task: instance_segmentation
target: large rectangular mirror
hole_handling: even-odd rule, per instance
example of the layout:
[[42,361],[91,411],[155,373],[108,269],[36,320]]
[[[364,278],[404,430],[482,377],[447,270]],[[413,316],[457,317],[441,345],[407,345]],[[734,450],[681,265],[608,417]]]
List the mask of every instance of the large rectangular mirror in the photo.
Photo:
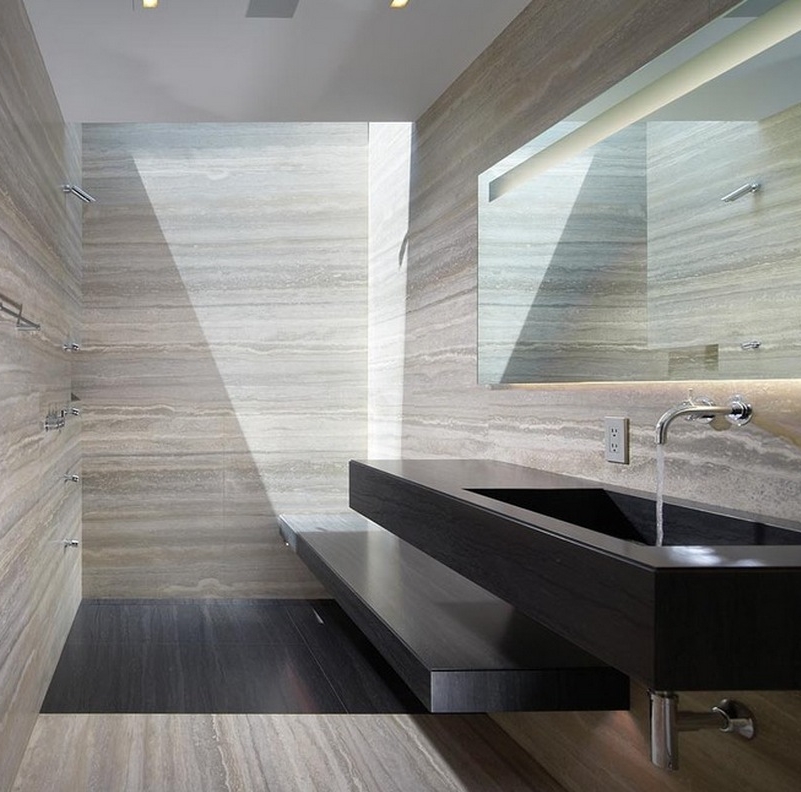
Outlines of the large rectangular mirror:
[[797,378],[801,372],[801,0],[748,0],[479,176],[478,374],[481,383]]

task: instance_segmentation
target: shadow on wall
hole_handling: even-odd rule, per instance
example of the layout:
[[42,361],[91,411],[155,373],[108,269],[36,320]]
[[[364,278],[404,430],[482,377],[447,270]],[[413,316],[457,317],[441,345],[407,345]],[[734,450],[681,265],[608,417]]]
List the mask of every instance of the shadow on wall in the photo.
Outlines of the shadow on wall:
[[531,258],[530,268],[546,267],[500,382],[577,381],[600,379],[628,379],[634,367],[632,356],[637,355],[637,366],[646,366],[656,374],[659,354],[647,351],[647,202],[645,156],[645,124],[637,124],[593,148],[593,158],[553,254],[539,265],[537,242],[525,243],[526,236],[535,240],[544,233],[536,228],[548,225],[551,207],[528,207],[519,231],[522,255]]
[[[85,215],[84,342],[75,388],[84,404],[84,597],[311,596],[323,593],[311,574],[284,545],[277,531],[276,511],[266,490],[263,476],[285,491],[293,487],[291,466],[285,458],[264,459],[261,471],[244,436],[225,383],[195,310],[206,310],[235,338],[249,329],[237,322],[238,312],[215,293],[215,284],[222,274],[212,249],[202,250],[203,212],[177,203],[172,208],[183,225],[183,240],[175,249],[193,252],[195,286],[203,297],[196,309],[133,158],[102,147],[108,128],[102,127],[85,148],[85,185],[99,200]],[[235,356],[242,351],[236,346],[227,352]]]

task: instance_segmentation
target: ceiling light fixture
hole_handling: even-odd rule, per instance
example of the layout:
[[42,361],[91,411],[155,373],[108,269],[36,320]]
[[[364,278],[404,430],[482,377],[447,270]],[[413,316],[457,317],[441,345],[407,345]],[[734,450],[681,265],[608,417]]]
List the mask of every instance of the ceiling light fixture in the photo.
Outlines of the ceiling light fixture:
[[249,18],[292,18],[296,11],[299,0],[250,0],[246,15]]
[[153,9],[157,8],[159,4],[159,0],[141,0],[142,6],[145,9]]
[[390,8],[405,8],[408,4],[409,0],[391,0],[390,4]]

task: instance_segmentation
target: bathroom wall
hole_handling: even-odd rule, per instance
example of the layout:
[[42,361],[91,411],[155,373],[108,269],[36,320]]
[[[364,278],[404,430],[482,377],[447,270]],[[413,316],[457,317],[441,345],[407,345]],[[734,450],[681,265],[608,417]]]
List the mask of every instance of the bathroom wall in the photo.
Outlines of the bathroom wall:
[[[588,381],[625,378],[629,372],[640,369],[642,378],[657,379],[660,359],[647,349],[647,319],[646,124],[634,124],[490,202],[489,183],[549,144],[540,137],[479,178],[478,375],[481,383]],[[564,134],[563,124],[552,129],[554,141]]]
[[[493,458],[652,491],[655,485],[653,426],[662,411],[685,397],[688,383],[634,383],[534,386],[497,390],[476,385],[477,174],[717,13],[734,4],[734,0],[690,3],[679,0],[605,0],[598,2],[535,0],[420,119],[410,143],[393,138],[371,159],[390,163],[399,155],[410,161],[410,203],[394,207],[399,217],[410,218],[403,272],[407,284],[405,295],[396,294],[399,253],[371,258],[371,282],[386,284],[385,321],[372,324],[374,349],[385,329],[387,359],[375,361],[386,371],[400,372],[393,397],[403,408],[395,431],[404,457],[478,457]],[[797,788],[801,765],[797,747],[801,733],[800,693],[737,693],[757,712],[761,735],[749,745],[716,733],[682,735],[682,769],[673,775],[654,769],[646,756],[647,709],[644,689],[634,684],[632,713],[496,715],[496,720],[533,753],[561,783],[574,792],[665,790],[717,792],[721,789],[789,791]],[[693,382],[694,388],[721,400],[740,390],[753,401],[758,416],[748,428],[714,433],[692,425],[673,427],[667,450],[666,493],[786,517],[801,515],[801,381]],[[603,416],[627,414],[632,422],[631,465],[605,464],[602,454]],[[682,705],[707,707],[719,700],[718,693],[682,695]],[[404,312],[402,339],[396,316]],[[383,268],[395,267],[392,279]]]
[[[767,377],[797,376],[801,341],[798,331],[798,296],[801,291],[801,270],[798,266],[799,191],[801,103],[761,120],[691,121],[648,122],[649,249],[648,284],[650,337],[652,346],[714,344],[713,375],[735,377],[744,371],[759,371]],[[732,202],[722,202],[719,198],[753,179],[762,183],[759,191]],[[742,343],[760,340],[760,349],[742,349]]]
[[366,454],[366,342],[367,128],[365,124],[250,124],[134,125],[84,126],[84,182],[99,201],[86,212],[83,349],[77,386],[84,408],[84,593],[88,597],[319,596],[324,591],[278,536],[276,516],[281,512],[337,511],[346,508],[348,459]]
[[80,549],[65,548],[63,539],[81,539],[81,486],[63,481],[65,472],[79,472],[80,418],[71,419],[61,431],[45,432],[42,424],[48,411],[64,409],[70,402],[72,357],[61,346],[79,331],[81,260],[81,203],[63,194],[61,184],[81,179],[80,128],[64,124],[21,0],[0,2],[0,295],[22,305],[24,316],[42,325],[38,332],[17,331],[14,318],[0,312],[0,611],[0,790],[10,788],[81,596]]

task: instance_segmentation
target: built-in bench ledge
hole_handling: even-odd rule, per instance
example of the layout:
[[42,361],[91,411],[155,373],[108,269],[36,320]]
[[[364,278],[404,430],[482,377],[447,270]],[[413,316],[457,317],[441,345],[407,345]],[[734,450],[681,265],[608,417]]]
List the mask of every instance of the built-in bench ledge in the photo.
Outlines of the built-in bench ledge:
[[334,515],[280,515],[281,534],[389,663],[431,712],[487,712],[553,710],[606,710],[629,709],[629,678],[564,640],[442,564],[368,520],[354,513]]

